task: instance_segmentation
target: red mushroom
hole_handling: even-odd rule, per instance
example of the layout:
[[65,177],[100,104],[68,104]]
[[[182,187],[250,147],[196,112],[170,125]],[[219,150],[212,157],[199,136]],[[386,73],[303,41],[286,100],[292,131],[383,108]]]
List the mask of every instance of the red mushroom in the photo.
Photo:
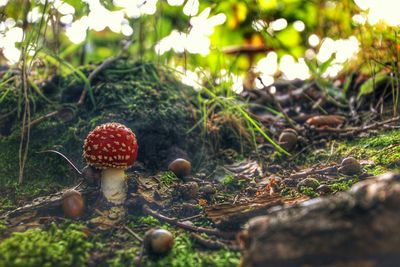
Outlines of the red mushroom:
[[94,130],[89,133],[84,143],[84,157],[89,165],[101,170],[101,189],[104,196],[109,202],[116,204],[123,204],[126,198],[127,187],[125,170],[133,164],[137,158],[138,147],[135,134],[127,127],[118,123],[107,123],[96,127]]

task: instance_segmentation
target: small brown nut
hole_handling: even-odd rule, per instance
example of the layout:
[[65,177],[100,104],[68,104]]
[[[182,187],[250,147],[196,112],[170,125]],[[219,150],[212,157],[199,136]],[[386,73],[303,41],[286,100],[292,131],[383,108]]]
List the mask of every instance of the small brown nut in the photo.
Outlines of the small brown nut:
[[174,243],[174,238],[171,232],[167,230],[163,229],[152,229],[147,232],[145,236],[145,241],[146,241],[148,245],[147,247],[151,253],[158,254],[165,254],[169,252],[172,248]]
[[74,219],[81,217],[84,214],[85,206],[84,200],[80,192],[77,191],[73,189],[69,190],[68,190],[63,193],[63,209],[65,216]]
[[341,165],[338,169],[339,172],[346,175],[352,175],[359,174],[361,171],[361,164],[353,157],[348,157],[344,159],[343,158]]
[[192,167],[190,162],[187,160],[181,158],[177,158],[179,159],[176,159],[169,164],[168,169],[174,173],[177,177],[182,178],[190,174],[191,170]]
[[293,150],[297,143],[298,139],[298,135],[296,131],[294,129],[288,128],[289,129],[284,129],[282,133],[280,134],[278,142],[281,147],[286,150],[289,151]]

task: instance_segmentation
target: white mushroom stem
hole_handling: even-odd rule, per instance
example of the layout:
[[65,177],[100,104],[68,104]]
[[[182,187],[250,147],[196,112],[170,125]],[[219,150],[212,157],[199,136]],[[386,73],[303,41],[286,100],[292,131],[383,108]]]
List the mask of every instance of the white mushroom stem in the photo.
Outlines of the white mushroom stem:
[[125,173],[124,169],[113,168],[109,168],[103,170],[101,174],[101,190],[105,198],[110,202],[114,204],[122,204],[125,202],[127,190],[127,185]]

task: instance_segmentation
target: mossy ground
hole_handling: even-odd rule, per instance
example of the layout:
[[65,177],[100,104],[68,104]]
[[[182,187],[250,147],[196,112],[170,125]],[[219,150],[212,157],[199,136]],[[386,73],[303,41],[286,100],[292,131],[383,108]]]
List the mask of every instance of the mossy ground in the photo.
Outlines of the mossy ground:
[[52,223],[48,230],[34,229],[30,229],[22,233],[14,232],[11,236],[0,243],[0,266],[5,267],[23,267],[52,266],[85,266],[89,256],[89,250],[93,247],[92,243],[87,240],[87,236],[82,230],[83,227],[75,224],[70,224],[67,226],[58,226]]
[[[107,266],[118,267],[131,266],[138,254],[141,244],[126,232],[111,231],[107,233],[93,234],[91,230],[81,225],[66,222],[58,225],[51,223],[46,230],[38,229],[30,229],[20,233],[15,233],[0,242],[0,266],[15,267],[57,266]],[[200,249],[191,241],[187,233],[160,222],[152,217],[135,217],[131,216],[127,225],[139,235],[143,236],[146,230],[154,227],[166,229],[172,232],[174,236],[174,246],[171,252],[162,257],[144,257],[142,266],[151,267],[159,267],[163,266],[178,267],[233,267],[239,264],[239,253],[223,249],[212,252]],[[0,235],[2,230],[2,226],[0,222]],[[103,255],[107,255],[106,260],[103,259]]]
[[[130,227],[134,229],[144,225],[148,227],[154,227],[166,229],[172,232],[175,237],[174,246],[170,253],[163,257],[153,257],[144,259],[143,266],[150,267],[160,267],[162,266],[177,267],[231,267],[238,266],[239,262],[239,253],[223,249],[216,251],[209,251],[203,250],[193,244],[187,233],[176,229],[166,224],[163,224],[153,217],[147,216],[148,217],[134,218],[129,225]],[[132,263],[132,259],[136,257],[139,247],[125,248],[118,250],[113,258],[108,261],[109,266],[118,267],[131,266]]]
[[[346,157],[353,156],[363,164],[363,178],[357,175],[351,176],[342,176],[329,184],[333,193],[347,190],[355,183],[367,176],[379,175],[391,171],[398,171],[400,168],[400,131],[396,130],[390,131],[382,131],[373,133],[369,136],[359,137],[349,140],[332,140],[328,142],[322,147],[314,148],[307,153],[302,154],[297,157],[294,162],[296,166],[300,166],[300,168],[314,167],[321,168],[330,165],[334,163],[339,164]],[[311,197],[316,197],[320,195],[312,188],[304,188],[302,193]]]
[[343,158],[351,156],[361,161],[370,161],[366,164],[367,172],[374,175],[378,175],[388,171],[393,171],[400,168],[400,130],[392,130],[390,131],[373,133],[371,136],[363,137],[358,137],[351,140],[334,140],[327,142],[325,146],[321,147],[299,156],[296,160],[296,164],[299,166],[315,166],[316,164],[325,165],[333,162],[340,163]]
[[[96,106],[94,109],[91,97],[87,97],[85,104],[81,108],[75,105],[85,84],[74,75],[54,78],[50,85],[44,85],[47,98],[57,104],[52,105],[46,104],[44,99],[32,93],[32,119],[38,118],[63,106],[71,107],[75,114],[72,120],[64,121],[57,117],[48,119],[32,127],[30,137],[29,150],[25,170],[25,182],[22,186],[17,185],[19,166],[18,160],[20,141],[20,124],[17,112],[10,116],[6,122],[0,121],[0,129],[9,128],[10,132],[0,136],[0,182],[2,186],[0,192],[0,210],[9,209],[16,205],[18,200],[26,200],[41,194],[49,193],[76,182],[77,177],[65,161],[55,154],[38,152],[50,149],[58,150],[68,156],[81,169],[85,164],[82,159],[82,148],[83,142],[88,133],[96,126],[102,123],[113,121],[125,124],[135,132],[139,143],[139,161],[143,162],[148,169],[165,169],[171,148],[191,156],[195,159],[201,150],[197,144],[199,139],[195,133],[188,136],[187,132],[196,122],[195,114],[191,98],[193,91],[176,80],[173,75],[166,70],[153,64],[144,62],[131,63],[122,59],[102,72],[91,86]],[[12,111],[18,104],[18,93],[14,89],[6,98],[8,106],[2,106],[1,110],[5,113]]]

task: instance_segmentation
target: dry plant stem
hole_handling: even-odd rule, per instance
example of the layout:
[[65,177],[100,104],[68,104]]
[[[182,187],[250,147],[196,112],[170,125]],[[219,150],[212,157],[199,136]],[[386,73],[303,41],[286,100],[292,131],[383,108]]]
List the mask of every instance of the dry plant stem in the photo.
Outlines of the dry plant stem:
[[135,261],[135,266],[140,267],[142,266],[142,260],[144,253],[144,239],[142,238],[138,235],[135,232],[125,225],[125,226],[122,227],[137,240],[142,243],[141,244],[139,255],[137,259]]
[[261,83],[264,87],[264,91],[269,95],[276,105],[278,109],[287,121],[292,128],[298,131],[300,130],[300,127],[296,125],[294,121],[290,118],[284,110],[279,101],[278,102],[274,94],[272,94],[267,86],[265,86],[261,78],[259,77],[256,78],[261,82]]
[[196,215],[195,215],[188,217],[180,219],[178,220],[181,222],[193,220],[198,218],[204,215],[202,214],[198,214]]
[[29,147],[30,131],[30,117],[31,119],[30,107],[28,81],[28,77],[26,61],[24,48],[22,54],[22,69],[21,73],[23,97],[24,101],[24,106],[22,122],[21,137],[19,149],[19,174],[18,183],[21,184],[23,183],[24,171]]
[[338,166],[334,165],[336,166],[332,166],[321,169],[316,169],[318,170],[313,169],[309,171],[304,171],[295,173],[291,175],[290,176],[291,179],[303,179],[309,176],[309,175],[318,174],[324,175],[325,174],[332,174],[330,175],[337,173]]
[[9,112],[5,114],[0,116],[0,121],[2,121],[2,120],[7,118],[7,117],[11,115],[17,111],[17,108],[15,108]]
[[217,236],[230,239],[234,238],[235,235],[232,233],[228,233],[222,232],[216,229],[206,228],[202,227],[198,227],[180,222],[176,219],[174,218],[170,218],[156,212],[146,205],[144,205],[143,208],[143,212],[146,214],[168,223],[193,232],[204,233],[211,235]]
[[205,238],[200,235],[195,233],[191,233],[190,236],[194,241],[203,246],[209,249],[215,249],[213,250],[222,249],[228,249],[236,251],[239,251],[239,248],[236,246],[231,245],[227,244],[219,240],[213,240],[206,238]]
[[140,242],[143,242],[143,238],[142,238],[132,230],[128,227],[126,226],[122,227],[137,240]]
[[145,249],[145,245],[144,242],[142,242],[137,260],[135,260],[135,266],[138,267],[142,267],[142,261],[144,254]]
[[71,160],[66,156],[60,152],[55,150],[43,150],[45,151],[36,152],[39,153],[44,153],[48,152],[51,153],[55,153],[59,155],[68,162],[69,165],[80,175],[82,175],[82,172],[74,165],[76,164],[73,164]]
[[[121,58],[124,54],[129,48],[132,43],[132,41],[128,41],[123,47],[117,56],[112,58],[107,59],[90,73],[88,78],[88,82],[91,83],[96,76],[102,71],[110,65]],[[83,90],[80,97],[78,102],[78,106],[82,105],[84,103],[88,90],[87,85]]]
[[324,132],[329,132],[338,133],[342,136],[349,136],[363,132],[381,127],[394,122],[399,121],[400,121],[400,116],[398,116],[384,121],[378,122],[362,127],[350,127],[341,129],[339,128],[334,128],[328,127],[318,128],[314,129],[315,131],[323,133]]
[[32,127],[32,126],[41,122],[49,118],[56,116],[59,112],[60,111],[55,111],[51,112],[40,117],[30,122],[27,126]]

